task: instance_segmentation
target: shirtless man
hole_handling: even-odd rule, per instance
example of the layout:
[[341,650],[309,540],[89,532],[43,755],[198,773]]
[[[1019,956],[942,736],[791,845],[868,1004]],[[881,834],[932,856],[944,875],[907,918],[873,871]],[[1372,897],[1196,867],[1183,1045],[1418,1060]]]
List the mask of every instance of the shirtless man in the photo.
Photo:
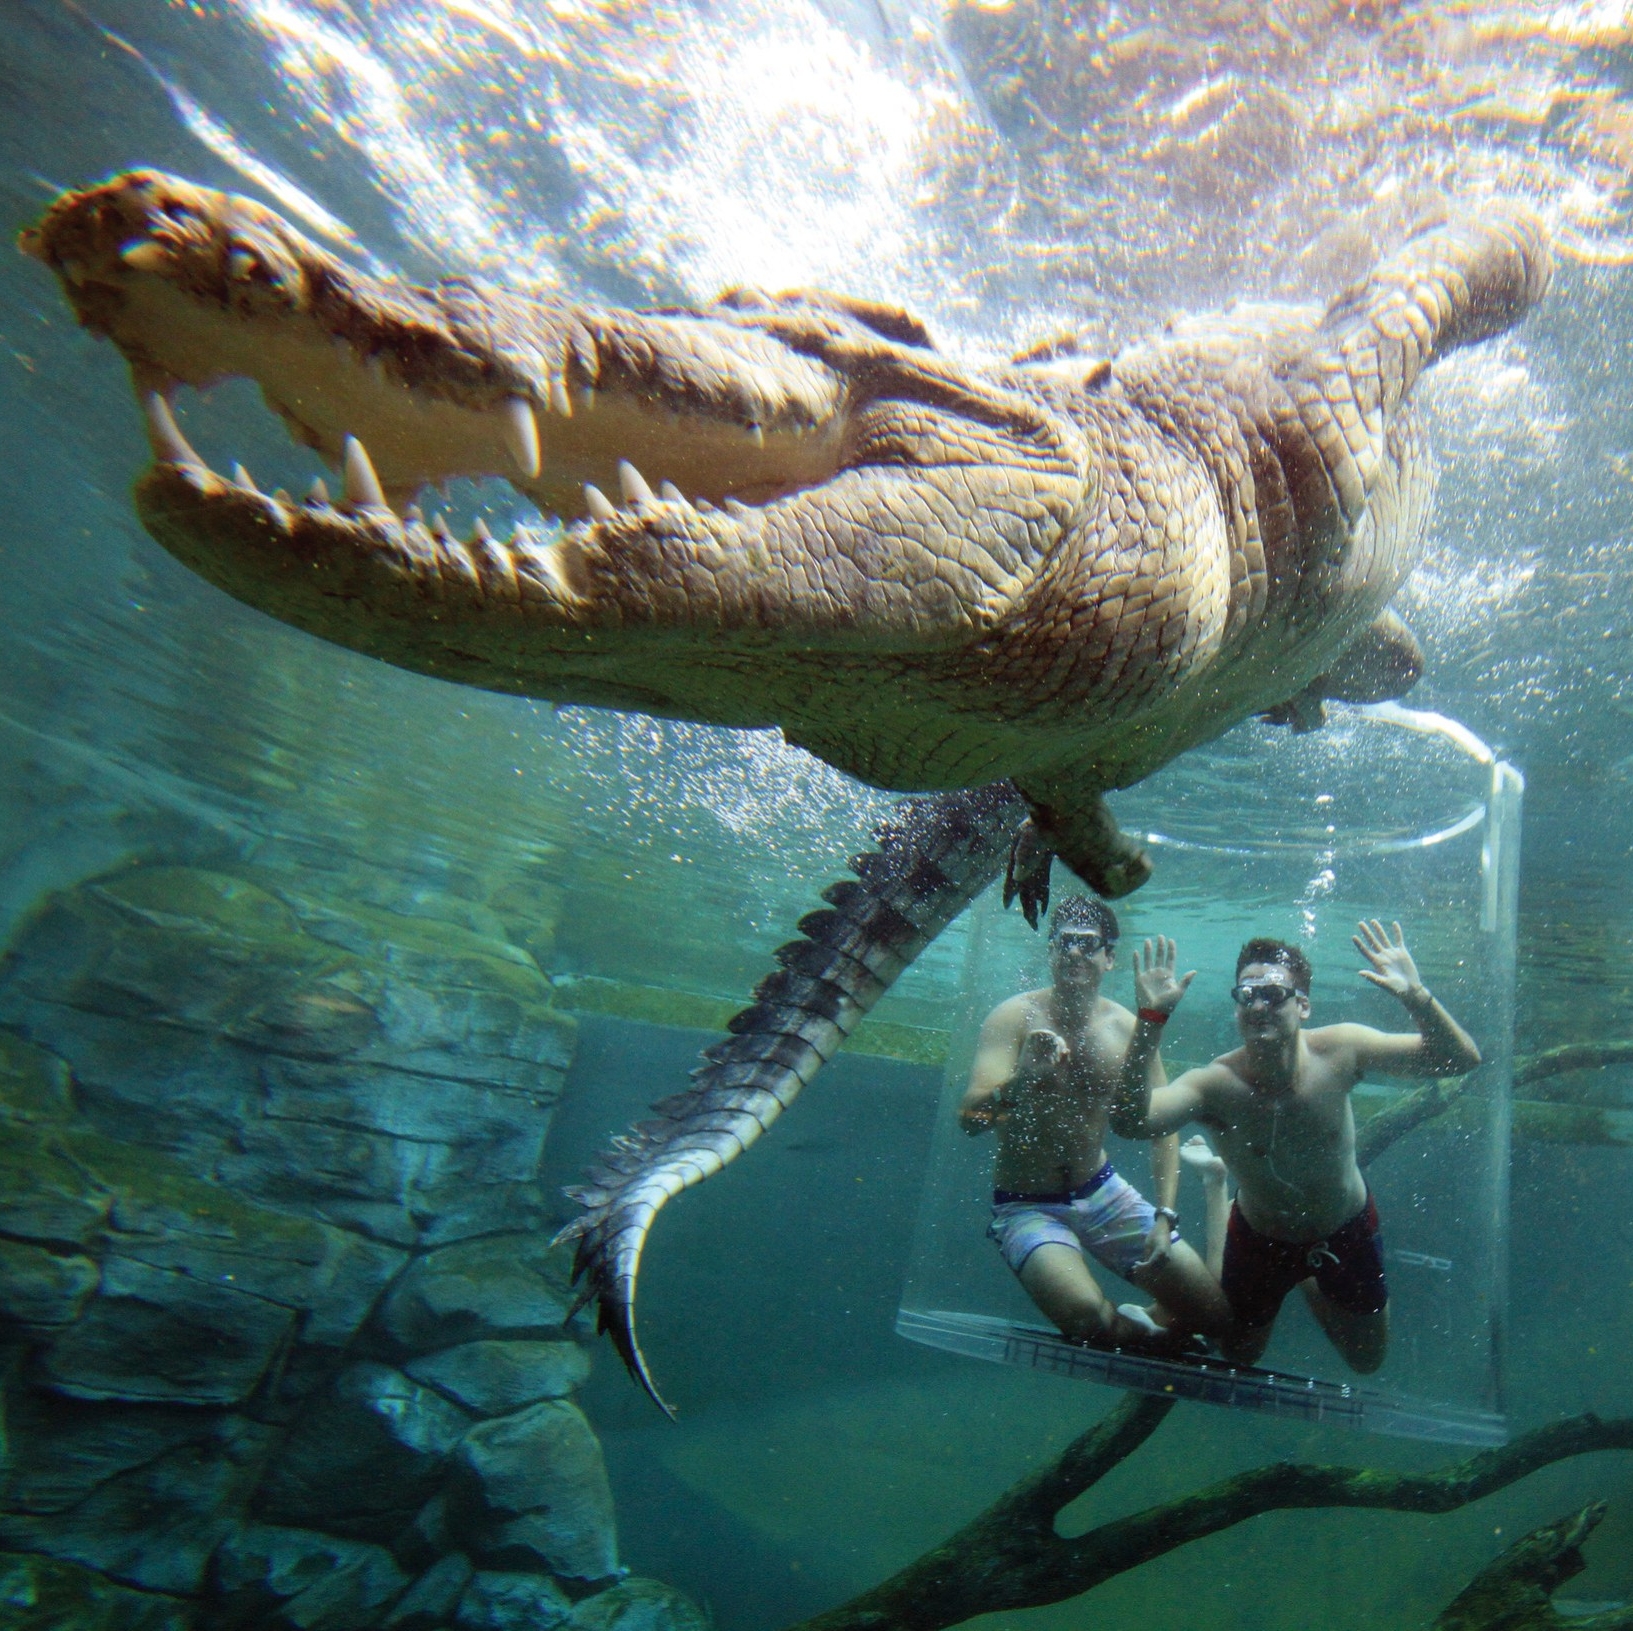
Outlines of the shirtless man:
[[[1134,1303],[1113,1307],[1085,1263],[1085,1250],[1104,1266],[1156,1297],[1179,1331],[1221,1334],[1230,1328],[1230,1314],[1218,1284],[1192,1248],[1176,1238],[1177,1138],[1162,1137],[1153,1143],[1152,1170],[1159,1204],[1155,1209],[1107,1162],[1104,1147],[1110,1104],[1136,1022],[1129,1010],[1101,995],[1101,983],[1114,964],[1117,918],[1102,902],[1078,895],[1059,902],[1049,932],[1052,985],[1015,996],[994,1009],[983,1026],[959,1120],[972,1136],[996,1127],[998,1138],[993,1217],[989,1233],[1039,1309],[1071,1340],[1116,1344],[1171,1340],[1145,1310]],[[1151,1086],[1166,1080],[1155,1047],[1142,1067]]]
[[1122,1071],[1111,1123],[1122,1136],[1156,1138],[1195,1120],[1209,1127],[1239,1185],[1225,1240],[1220,1280],[1239,1327],[1222,1346],[1228,1357],[1249,1364],[1262,1355],[1283,1298],[1299,1283],[1325,1333],[1353,1370],[1369,1374],[1384,1362],[1388,1340],[1387,1291],[1376,1207],[1356,1163],[1351,1090],[1366,1075],[1429,1077],[1466,1073],[1481,1061],[1476,1044],[1424,987],[1397,922],[1391,935],[1376,920],[1361,923],[1353,943],[1370,965],[1360,976],[1399,999],[1417,1029],[1411,1033],[1386,1033],[1354,1022],[1304,1030],[1310,1011],[1310,965],[1300,950],[1277,940],[1251,939],[1239,953],[1233,997],[1242,1046],[1164,1086],[1154,1086],[1151,1073],[1163,1026],[1195,976],[1177,977],[1174,941],[1147,941],[1134,970],[1139,1015]]

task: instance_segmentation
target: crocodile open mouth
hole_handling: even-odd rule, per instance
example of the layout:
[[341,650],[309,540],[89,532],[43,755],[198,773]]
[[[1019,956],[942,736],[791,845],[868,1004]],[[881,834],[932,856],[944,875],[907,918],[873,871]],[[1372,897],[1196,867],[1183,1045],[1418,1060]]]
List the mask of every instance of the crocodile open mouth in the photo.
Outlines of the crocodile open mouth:
[[[817,359],[800,355],[753,325],[678,313],[605,312],[452,279],[428,289],[362,274],[316,246],[262,205],[142,170],[60,198],[21,246],[57,272],[82,323],[114,340],[129,361],[157,459],[189,473],[195,523],[220,512],[224,528],[240,527],[246,506],[286,532],[303,516],[349,517],[352,544],[420,554],[444,547],[445,530],[422,522],[410,506],[424,487],[458,477],[501,477],[541,510],[568,522],[610,520],[621,504],[759,505],[826,480],[837,470],[845,441],[847,382]],[[343,479],[344,496],[332,507],[320,485],[306,504],[258,494],[249,481],[214,482],[177,432],[167,406],[181,383],[203,388],[232,376],[251,378],[297,442],[316,450]],[[484,556],[490,542],[476,535],[462,547]],[[518,560],[533,565],[533,544],[523,537]]]

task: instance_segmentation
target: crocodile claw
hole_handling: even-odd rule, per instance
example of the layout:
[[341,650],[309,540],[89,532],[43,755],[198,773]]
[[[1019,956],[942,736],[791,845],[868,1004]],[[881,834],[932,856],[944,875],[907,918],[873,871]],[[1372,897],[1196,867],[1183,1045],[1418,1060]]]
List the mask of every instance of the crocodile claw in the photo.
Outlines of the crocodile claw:
[[1028,819],[1016,833],[1006,865],[1002,902],[1006,911],[1018,897],[1025,920],[1032,929],[1038,929],[1041,917],[1047,913],[1050,897],[1050,876],[1054,852],[1047,845],[1034,822]]

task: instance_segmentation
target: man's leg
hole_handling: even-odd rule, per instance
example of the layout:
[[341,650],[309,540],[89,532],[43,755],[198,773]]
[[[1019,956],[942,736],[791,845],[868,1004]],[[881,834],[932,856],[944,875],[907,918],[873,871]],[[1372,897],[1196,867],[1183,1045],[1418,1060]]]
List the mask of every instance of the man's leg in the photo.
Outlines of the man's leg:
[[1225,1240],[1230,1207],[1227,1165],[1214,1151],[1204,1136],[1196,1134],[1181,1145],[1181,1160],[1200,1176],[1204,1193],[1205,1229],[1205,1263],[1215,1279],[1221,1278]]
[[1315,1258],[1318,1262],[1314,1279],[1304,1285],[1306,1297],[1313,1314],[1334,1346],[1354,1371],[1369,1375],[1381,1367],[1388,1351],[1388,1290],[1377,1207],[1369,1190],[1361,1213],[1330,1235]]
[[1127,1318],[1106,1298],[1086,1266],[1082,1252],[1075,1247],[1053,1242],[1037,1246],[1022,1264],[1017,1276],[1035,1304],[1070,1340],[1099,1344],[1149,1341],[1150,1329]]
[[1308,1305],[1324,1332],[1352,1370],[1362,1374],[1369,1374],[1379,1369],[1387,1356],[1389,1325],[1387,1306],[1376,1313],[1355,1313],[1344,1309],[1329,1299],[1312,1279],[1303,1286]]
[[1303,1266],[1304,1248],[1261,1236],[1243,1218],[1238,1203],[1230,1208],[1222,1251],[1221,1286],[1237,1325],[1219,1344],[1222,1356],[1237,1364],[1256,1364],[1268,1345],[1282,1301],[1289,1290],[1308,1272]]
[[[1174,1242],[1166,1259],[1154,1269],[1132,1269],[1129,1276],[1132,1283],[1155,1297],[1181,1331],[1197,1332],[1220,1341],[1236,1334],[1236,1322],[1216,1276],[1187,1242]],[[1162,1324],[1160,1309],[1155,1315]]]

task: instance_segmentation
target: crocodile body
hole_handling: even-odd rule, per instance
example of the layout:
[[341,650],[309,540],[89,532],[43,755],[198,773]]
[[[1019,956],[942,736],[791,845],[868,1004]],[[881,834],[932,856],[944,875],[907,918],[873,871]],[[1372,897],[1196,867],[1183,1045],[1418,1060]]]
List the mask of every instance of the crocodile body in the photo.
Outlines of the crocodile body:
[[[906,313],[826,294],[730,295],[703,311],[631,312],[536,299],[454,278],[427,290],[364,275],[317,248],[265,207],[152,172],[133,172],[58,200],[22,244],[57,273],[82,323],[114,340],[129,360],[157,458],[135,492],[143,524],[174,555],[235,596],[315,634],[403,666],[467,684],[738,726],[779,725],[788,739],[871,784],[944,796],[914,802],[718,1048],[696,1082],[608,1156],[584,1189],[579,1256],[623,1353],[647,1383],[633,1334],[634,1271],[655,1209],[756,1138],[917,950],[993,876],[1025,816],[1081,878],[1111,897],[1143,882],[1147,860],[1116,828],[1101,798],[1256,713],[1304,728],[1319,721],[1321,697],[1399,695],[1421,667],[1412,639],[1385,610],[1421,545],[1433,483],[1409,395],[1422,370],[1451,350],[1505,331],[1543,294],[1551,269],[1544,235],[1532,217],[1503,207],[1420,234],[1325,309],[1264,306],[1186,321],[1107,362],[1058,351],[983,369],[944,357]],[[174,389],[251,376],[294,433],[344,473],[344,495],[295,501],[209,469],[181,436],[167,405]],[[428,482],[498,474],[563,523],[560,533],[457,538],[410,503]]]

